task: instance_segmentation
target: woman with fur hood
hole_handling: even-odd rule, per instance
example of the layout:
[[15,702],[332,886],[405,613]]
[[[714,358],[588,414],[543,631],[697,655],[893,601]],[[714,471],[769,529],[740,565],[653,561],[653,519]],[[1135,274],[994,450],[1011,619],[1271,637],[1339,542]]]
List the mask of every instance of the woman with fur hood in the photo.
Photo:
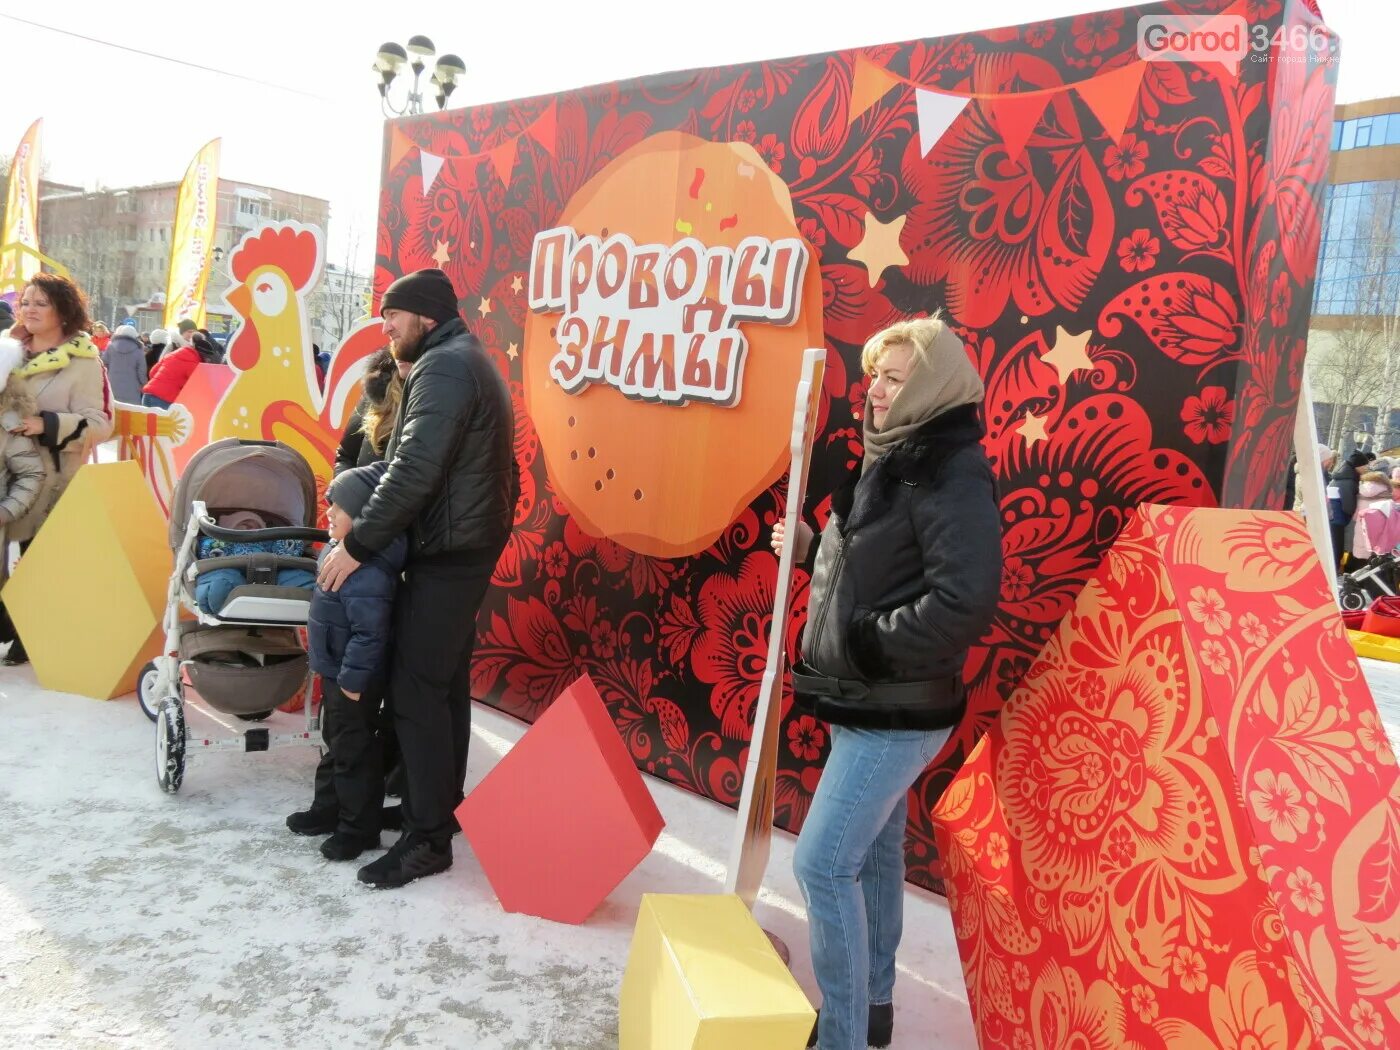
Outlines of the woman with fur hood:
[[[0,425],[3,429],[3,437],[0,441],[0,552],[4,551],[8,543],[7,531],[10,525],[28,512],[42,492],[45,480],[45,470],[39,449],[32,437],[14,432],[26,418],[36,414],[37,407],[26,380],[14,371],[22,363],[23,349],[18,340],[0,335]],[[7,575],[8,558],[0,558],[0,582]]]
[[[895,960],[902,924],[905,832],[908,790],[941,750],[965,712],[964,665],[969,651],[993,620],[1000,595],[1002,559],[1000,518],[993,472],[981,445],[983,385],[960,339],[936,317],[898,323],[867,341],[861,364],[872,380],[866,400],[863,463],[831,498],[831,513],[820,538],[809,594],[809,615],[802,641],[802,663],[792,669],[797,703],[831,725],[831,749],[794,853],[794,869],[808,907],[813,968],[824,999],[811,1043],[828,1050],[889,1046],[892,1037]],[[794,539],[799,558],[814,536],[805,522]],[[781,551],[785,530],[775,526],[772,546]]]
[[[90,324],[83,294],[73,281],[57,274],[43,273],[34,276],[22,292],[15,326],[8,333],[23,346],[23,361],[13,373],[26,381],[36,409],[5,429],[10,435],[31,437],[38,446],[46,477],[44,488],[27,513],[8,527],[8,539],[18,541],[24,551],[95,445],[110,438],[114,424],[111,396],[99,352],[86,332]],[[25,663],[28,659],[8,617],[0,605],[0,642],[12,640],[5,664]]]

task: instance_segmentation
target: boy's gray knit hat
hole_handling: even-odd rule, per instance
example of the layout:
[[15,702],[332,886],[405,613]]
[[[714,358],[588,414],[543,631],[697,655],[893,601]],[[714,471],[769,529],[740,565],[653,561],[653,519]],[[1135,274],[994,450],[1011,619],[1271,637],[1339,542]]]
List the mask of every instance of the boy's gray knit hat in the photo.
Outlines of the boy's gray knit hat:
[[385,462],[377,462],[372,464],[347,470],[336,476],[331,482],[327,490],[327,500],[344,510],[351,518],[358,518],[387,469]]

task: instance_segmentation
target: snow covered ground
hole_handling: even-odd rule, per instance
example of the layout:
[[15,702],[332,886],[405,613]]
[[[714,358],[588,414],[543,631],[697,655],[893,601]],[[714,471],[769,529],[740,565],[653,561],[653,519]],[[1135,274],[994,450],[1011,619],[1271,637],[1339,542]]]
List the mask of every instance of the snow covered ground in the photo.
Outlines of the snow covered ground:
[[[315,840],[288,835],[282,818],[306,802],[316,753],[311,749],[209,755],[192,763],[179,796],[162,795],[153,777],[152,728],[132,698],[106,703],[38,690],[28,668],[0,672],[0,1047],[142,1048],[231,1047],[426,1047],[594,1050],[616,1047],[616,997],[642,892],[707,892],[720,890],[733,813],[655,780],[647,781],[669,824],[655,851],[585,926],[571,927],[502,912],[468,848],[457,839],[455,868],[400,891],[374,892],[355,882],[355,866],[322,861]],[[975,1046],[947,910],[942,898],[909,888],[894,1047],[970,1050]],[[759,919],[792,946],[794,973],[814,999],[802,904],[790,871],[792,838],[779,833]],[[477,708],[470,766],[474,784],[523,732],[524,726],[487,709]],[[1362,660],[1392,740],[1400,740],[1400,666]],[[299,716],[278,715],[289,729]]]
[[[355,882],[356,865],[325,862],[314,840],[288,834],[282,819],[306,803],[317,753],[310,748],[204,755],[191,763],[180,795],[165,796],[154,780],[153,729],[132,698],[104,703],[38,689],[28,668],[0,671],[0,1047],[102,1048],[423,1047],[601,1050],[617,1047],[617,996],[641,893],[720,891],[734,813],[651,778],[647,779],[668,824],[654,851],[583,927],[565,926],[502,911],[468,847],[457,838],[453,870],[397,891],[375,892]],[[949,916],[942,898],[909,888],[894,1047],[972,1050],[975,1046]],[[791,872],[792,837],[779,833],[758,918],[791,946],[795,976],[815,1000],[803,906]],[[480,706],[475,711],[469,782],[479,780],[526,727]],[[301,717],[276,715],[287,730]]]

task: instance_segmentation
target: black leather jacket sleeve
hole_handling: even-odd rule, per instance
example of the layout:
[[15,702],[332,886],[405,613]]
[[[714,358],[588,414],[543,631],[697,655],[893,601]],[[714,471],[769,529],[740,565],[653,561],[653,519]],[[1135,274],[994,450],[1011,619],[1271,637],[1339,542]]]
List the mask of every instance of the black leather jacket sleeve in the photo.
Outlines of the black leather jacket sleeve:
[[400,411],[401,427],[388,468],[343,546],[359,562],[386,548],[398,536],[404,534],[440,488],[462,438],[477,392],[469,369],[454,366],[451,357],[437,354],[433,360],[422,360],[406,384]]

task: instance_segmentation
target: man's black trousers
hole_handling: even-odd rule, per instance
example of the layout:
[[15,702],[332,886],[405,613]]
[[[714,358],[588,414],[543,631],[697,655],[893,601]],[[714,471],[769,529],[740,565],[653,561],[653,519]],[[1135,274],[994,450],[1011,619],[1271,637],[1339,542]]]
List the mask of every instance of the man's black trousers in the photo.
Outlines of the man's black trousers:
[[444,844],[457,829],[453,811],[462,799],[470,728],[470,667],[475,639],[477,614],[490,583],[493,565],[467,565],[428,560],[408,564],[396,598],[389,698],[404,768],[402,803],[404,831]]

